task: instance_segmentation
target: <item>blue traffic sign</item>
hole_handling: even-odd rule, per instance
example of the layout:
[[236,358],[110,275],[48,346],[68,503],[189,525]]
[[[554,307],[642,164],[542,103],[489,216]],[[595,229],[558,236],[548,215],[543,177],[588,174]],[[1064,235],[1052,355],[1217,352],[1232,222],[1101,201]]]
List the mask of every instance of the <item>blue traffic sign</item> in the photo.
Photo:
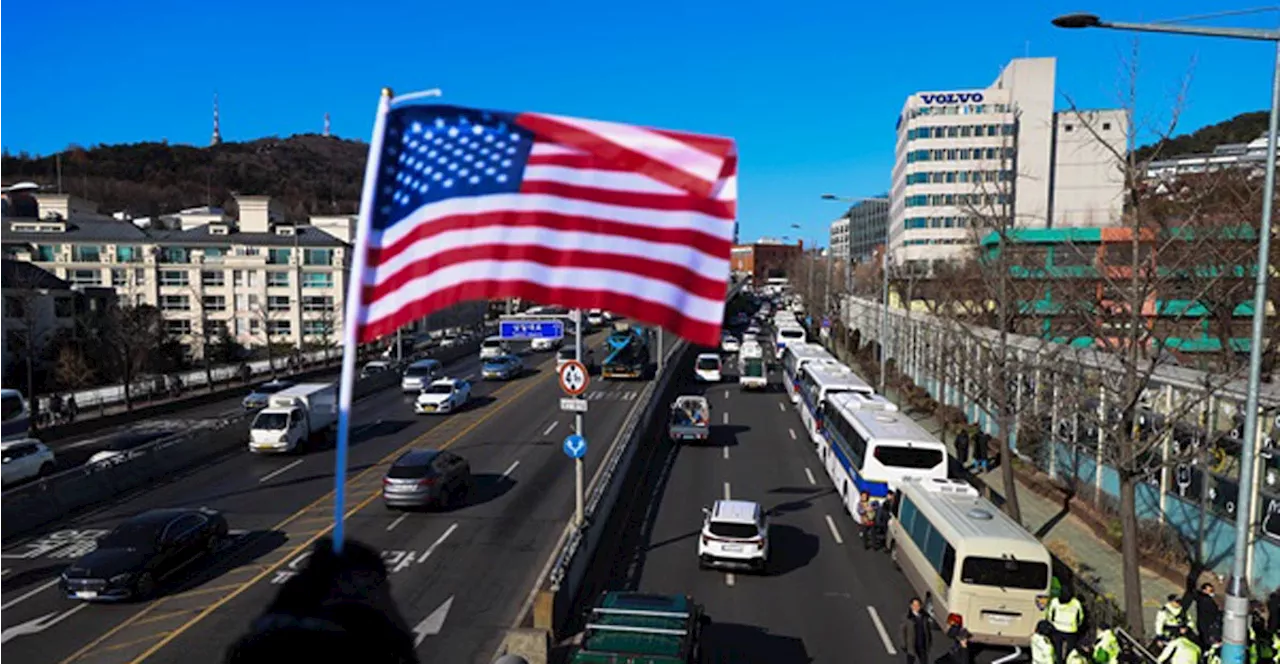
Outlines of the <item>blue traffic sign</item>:
[[499,336],[504,339],[511,340],[552,339],[562,339],[564,335],[564,322],[557,320],[502,320],[499,327]]
[[587,442],[585,438],[577,434],[571,434],[565,438],[562,446],[565,454],[572,459],[579,459],[584,457],[587,451]]
[[825,328],[830,328],[831,326],[831,322],[829,318],[824,317],[822,321],[822,327]]

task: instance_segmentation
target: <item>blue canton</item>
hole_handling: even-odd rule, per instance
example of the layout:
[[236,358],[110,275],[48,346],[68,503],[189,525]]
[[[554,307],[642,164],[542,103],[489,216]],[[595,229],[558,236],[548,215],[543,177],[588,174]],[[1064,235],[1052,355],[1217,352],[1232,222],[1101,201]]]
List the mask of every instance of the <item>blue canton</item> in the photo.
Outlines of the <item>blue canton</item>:
[[419,105],[393,109],[389,112],[378,176],[372,224],[376,231],[389,228],[423,205],[450,198],[517,193],[534,138],[533,132],[516,125],[514,114],[436,105]]

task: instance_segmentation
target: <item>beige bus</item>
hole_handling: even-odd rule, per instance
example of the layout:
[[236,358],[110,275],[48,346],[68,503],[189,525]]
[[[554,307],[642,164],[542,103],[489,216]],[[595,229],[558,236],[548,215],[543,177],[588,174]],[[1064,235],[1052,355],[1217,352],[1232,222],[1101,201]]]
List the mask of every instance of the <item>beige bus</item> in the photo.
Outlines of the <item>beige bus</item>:
[[974,635],[974,642],[1019,647],[1026,646],[1042,613],[1036,607],[1036,596],[1048,593],[1051,581],[1051,556],[1043,545],[1021,526],[980,495],[974,487],[957,479],[909,479],[898,484],[899,496],[888,531],[892,558],[925,602],[926,610],[941,627],[957,620]]

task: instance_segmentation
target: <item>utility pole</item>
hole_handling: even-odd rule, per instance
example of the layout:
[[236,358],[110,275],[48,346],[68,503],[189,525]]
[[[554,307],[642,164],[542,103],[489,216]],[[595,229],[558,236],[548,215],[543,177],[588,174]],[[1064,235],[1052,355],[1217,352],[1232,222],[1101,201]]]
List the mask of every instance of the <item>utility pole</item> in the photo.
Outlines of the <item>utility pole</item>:
[[[584,464],[583,459],[580,455],[575,461],[575,525],[580,528],[584,525]],[[575,357],[577,361],[585,366],[583,355],[582,337],[583,317],[581,309],[575,309]],[[575,433],[585,439],[584,414],[578,410],[575,414]]]

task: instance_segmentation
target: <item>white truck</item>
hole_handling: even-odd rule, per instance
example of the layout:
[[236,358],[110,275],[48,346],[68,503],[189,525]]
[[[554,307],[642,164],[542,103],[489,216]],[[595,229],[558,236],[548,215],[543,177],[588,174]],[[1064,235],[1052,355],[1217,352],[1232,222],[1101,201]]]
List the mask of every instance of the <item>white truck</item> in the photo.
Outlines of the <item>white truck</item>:
[[280,453],[289,452],[318,435],[335,431],[338,416],[336,384],[303,383],[271,395],[267,407],[258,413],[250,428],[249,451],[257,453]]
[[758,343],[743,344],[739,357],[739,385],[744,389],[766,389],[768,384],[768,372],[762,349]]

